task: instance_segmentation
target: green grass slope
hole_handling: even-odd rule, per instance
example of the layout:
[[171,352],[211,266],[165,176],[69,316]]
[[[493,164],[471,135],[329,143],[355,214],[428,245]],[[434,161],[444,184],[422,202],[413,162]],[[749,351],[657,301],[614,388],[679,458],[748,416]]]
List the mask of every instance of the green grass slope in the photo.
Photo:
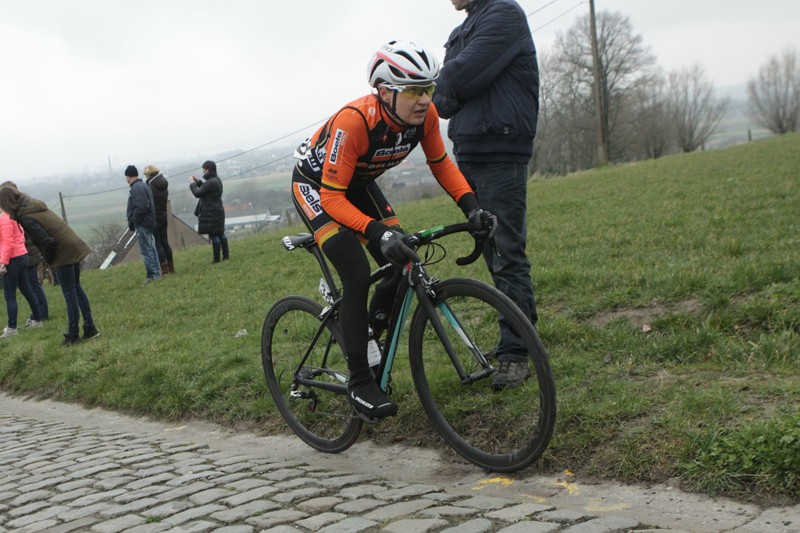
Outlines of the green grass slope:
[[[677,478],[685,489],[763,501],[800,501],[800,135],[788,135],[740,146],[585,172],[562,178],[529,183],[529,248],[540,313],[540,333],[549,350],[559,395],[559,419],[551,447],[535,469],[551,472],[569,469],[580,476],[644,482]],[[303,228],[291,228],[280,233],[266,233],[231,242],[231,261],[212,266],[210,248],[193,249],[176,254],[177,274],[143,287],[144,270],[140,262],[82,275],[102,337],[74,348],[59,347],[66,316],[58,287],[46,287],[53,319],[43,329],[26,331],[0,345],[0,387],[7,392],[59,399],[165,419],[196,417],[268,432],[287,431],[272,406],[260,366],[260,327],[267,309],[281,296],[294,293],[315,297],[319,275],[312,257],[301,251],[288,253],[281,247],[280,236]],[[395,370],[395,398],[401,405],[400,416],[369,428],[365,435],[390,447],[399,437],[409,445],[438,446],[413,391],[406,363]],[[404,226],[411,230],[457,221],[462,217],[449,198],[440,197],[398,207]],[[458,275],[487,279],[482,265],[457,268],[452,259],[470,245],[454,237],[449,257],[431,270],[440,278]]]

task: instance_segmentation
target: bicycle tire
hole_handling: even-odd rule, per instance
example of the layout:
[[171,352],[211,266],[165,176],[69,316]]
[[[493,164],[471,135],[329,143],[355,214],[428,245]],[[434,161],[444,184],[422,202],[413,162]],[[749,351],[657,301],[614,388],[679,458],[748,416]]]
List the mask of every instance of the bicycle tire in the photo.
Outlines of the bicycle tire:
[[[532,464],[543,454],[552,436],[556,415],[556,391],[547,355],[543,345],[530,321],[509,298],[495,288],[475,280],[457,278],[434,283],[436,314],[442,317],[440,306],[446,303],[466,334],[483,354],[491,353],[499,339],[498,321],[501,317],[520,337],[529,355],[529,365],[532,376],[521,384],[496,391],[492,388],[490,374],[468,384],[462,383],[427,314],[419,304],[414,313],[409,332],[409,355],[413,381],[424,410],[439,433],[456,452],[472,463],[493,472],[515,472]],[[458,333],[443,319],[445,330],[458,359],[468,375],[483,369]]]
[[[301,296],[288,296],[275,303],[266,316],[262,330],[262,363],[268,387],[278,411],[297,436],[313,448],[325,453],[338,453],[352,446],[358,438],[364,422],[356,416],[345,395],[322,388],[299,384],[296,377],[303,357],[320,328],[322,307],[319,303]],[[302,368],[303,376],[308,379],[312,378],[323,386],[327,384],[344,385],[349,374],[343,348],[343,338],[338,321],[329,320]],[[327,351],[327,360],[323,360]]]

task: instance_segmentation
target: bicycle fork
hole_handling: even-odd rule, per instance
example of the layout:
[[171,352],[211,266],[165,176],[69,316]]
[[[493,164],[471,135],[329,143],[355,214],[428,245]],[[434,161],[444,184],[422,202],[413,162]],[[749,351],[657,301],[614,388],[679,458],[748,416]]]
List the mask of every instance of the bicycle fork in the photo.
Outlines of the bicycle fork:
[[[484,355],[467,334],[448,304],[443,301],[434,306],[433,302],[437,299],[433,287],[434,281],[425,279],[420,276],[419,282],[414,284],[414,289],[421,305],[458,374],[462,385],[468,385],[480,380],[492,374],[496,370],[489,363]],[[453,329],[476,360],[480,364],[481,369],[471,374],[467,374],[457,355],[438,313],[437,308],[441,313],[449,325]]]

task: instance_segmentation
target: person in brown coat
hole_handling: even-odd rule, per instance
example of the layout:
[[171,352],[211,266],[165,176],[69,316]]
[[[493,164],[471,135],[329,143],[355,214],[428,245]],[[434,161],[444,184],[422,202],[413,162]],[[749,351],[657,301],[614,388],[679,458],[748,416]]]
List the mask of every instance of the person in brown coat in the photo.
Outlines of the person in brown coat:
[[58,276],[67,308],[68,329],[64,336],[63,345],[68,346],[82,342],[79,333],[79,319],[83,316],[83,341],[100,335],[93,320],[89,299],[80,284],[80,262],[90,254],[90,248],[64,221],[48,208],[45,203],[11,187],[0,187],[0,208],[21,225],[42,253],[45,260]]

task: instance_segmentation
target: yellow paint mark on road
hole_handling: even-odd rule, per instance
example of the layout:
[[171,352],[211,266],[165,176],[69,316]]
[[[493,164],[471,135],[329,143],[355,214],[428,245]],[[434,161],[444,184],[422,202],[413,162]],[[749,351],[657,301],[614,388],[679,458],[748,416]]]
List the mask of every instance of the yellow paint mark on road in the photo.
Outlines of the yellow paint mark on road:
[[567,490],[568,494],[572,496],[580,494],[580,488],[575,483],[564,481],[553,482],[553,485],[563,488]]
[[506,477],[495,477],[482,480],[477,485],[472,488],[472,490],[482,490],[490,486],[500,486],[503,488],[508,487],[514,484],[514,481]]
[[619,511],[631,508],[631,504],[625,503],[610,504],[608,503],[602,503],[598,500],[595,499],[590,501],[586,506],[585,509],[588,512],[604,512]]
[[522,496],[527,499],[531,500],[537,503],[546,503],[547,499],[544,497],[527,494],[523,494]]
[[566,468],[562,473],[566,479],[555,482],[553,482],[553,485],[563,488],[567,490],[568,494],[572,496],[580,494],[580,488],[575,482],[576,475],[572,472]]

